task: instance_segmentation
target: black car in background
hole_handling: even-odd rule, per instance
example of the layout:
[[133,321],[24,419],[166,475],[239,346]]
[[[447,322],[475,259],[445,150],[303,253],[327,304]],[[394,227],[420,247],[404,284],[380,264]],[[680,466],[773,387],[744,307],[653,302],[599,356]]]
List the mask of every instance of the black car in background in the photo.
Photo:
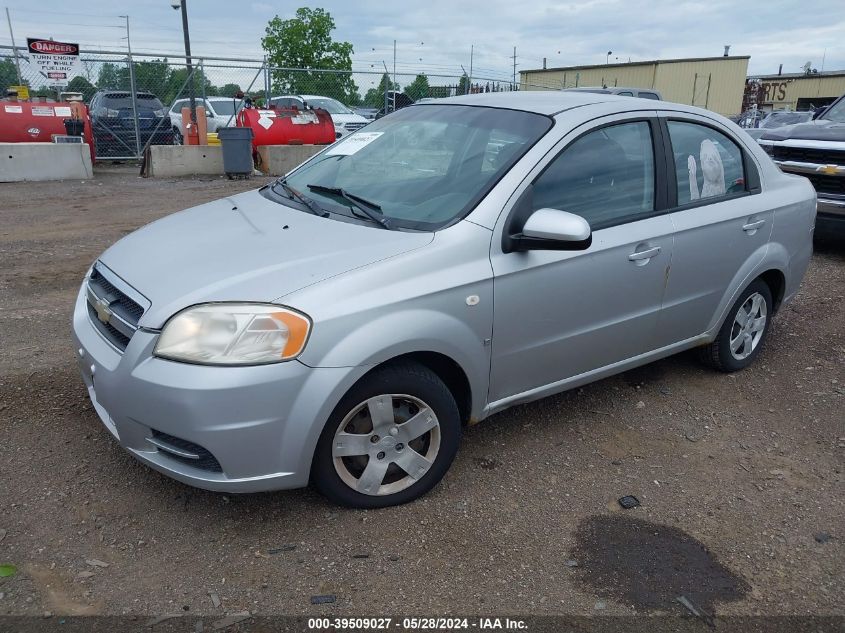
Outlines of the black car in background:
[[[147,144],[173,144],[173,135],[167,109],[154,94],[147,92],[137,92],[134,109],[131,92],[120,90],[100,90],[92,97],[89,108],[97,157],[135,157]],[[136,142],[135,114],[137,111],[137,138]]]

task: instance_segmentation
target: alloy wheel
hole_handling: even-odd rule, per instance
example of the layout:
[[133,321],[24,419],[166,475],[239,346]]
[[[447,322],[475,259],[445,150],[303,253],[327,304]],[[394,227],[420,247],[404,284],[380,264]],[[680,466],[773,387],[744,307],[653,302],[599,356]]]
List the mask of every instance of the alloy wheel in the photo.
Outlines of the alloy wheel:
[[767,307],[766,300],[761,293],[755,292],[749,296],[736,313],[732,326],[729,343],[731,354],[736,360],[744,360],[755,350],[761,340],[766,327],[767,317]]
[[370,398],[354,407],[342,420],[335,433],[332,445],[332,457],[336,473],[346,485],[362,494],[377,496],[394,494],[408,488],[423,477],[432,468],[440,449],[441,436],[439,420],[431,407],[418,398],[404,394],[384,394]]

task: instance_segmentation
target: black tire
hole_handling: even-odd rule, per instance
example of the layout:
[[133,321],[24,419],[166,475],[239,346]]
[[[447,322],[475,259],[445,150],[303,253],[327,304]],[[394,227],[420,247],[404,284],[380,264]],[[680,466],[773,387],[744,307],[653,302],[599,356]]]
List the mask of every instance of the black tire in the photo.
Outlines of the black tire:
[[[425,494],[441,480],[452,463],[459,447],[461,436],[461,422],[458,407],[449,389],[435,373],[422,365],[412,362],[398,362],[377,369],[363,378],[344,396],[329,418],[317,444],[311,470],[311,481],[322,494],[338,504],[356,508],[378,508],[403,504],[414,500]],[[335,465],[333,446],[336,432],[350,413],[359,409],[367,400],[387,394],[404,394],[420,401],[433,411],[439,424],[439,449],[425,474],[402,490],[394,493],[378,495],[359,492],[342,479]],[[414,480],[393,463],[393,476],[404,476],[407,482]],[[362,455],[351,459],[365,460],[364,464],[375,458]],[[391,475],[389,471],[384,479],[377,480],[386,482]],[[405,450],[412,450],[409,442]],[[388,441],[386,434],[382,439]]]
[[[752,363],[760,353],[770,330],[773,313],[773,304],[771,291],[768,285],[761,279],[757,279],[746,288],[731,307],[723,324],[717,336],[713,342],[699,349],[700,359],[708,366],[719,371],[727,373],[735,372],[743,369]],[[754,294],[760,294],[765,302],[766,316],[765,323],[758,341],[748,355],[743,358],[737,358],[731,350],[731,339],[740,329],[736,320],[739,311]]]
[[178,128],[174,126],[173,129],[172,145],[183,145],[184,141],[183,136],[181,132]]

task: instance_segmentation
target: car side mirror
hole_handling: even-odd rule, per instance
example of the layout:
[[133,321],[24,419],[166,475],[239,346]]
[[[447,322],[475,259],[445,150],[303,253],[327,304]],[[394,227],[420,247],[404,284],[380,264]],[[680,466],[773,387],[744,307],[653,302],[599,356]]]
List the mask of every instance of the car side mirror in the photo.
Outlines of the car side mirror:
[[535,210],[526,220],[521,232],[510,235],[514,246],[513,250],[519,251],[536,250],[585,250],[592,244],[592,234],[590,225],[583,217],[562,210],[547,208]]
[[814,113],[812,117],[813,121],[820,118],[824,115],[827,110],[829,106],[825,106],[818,108]]

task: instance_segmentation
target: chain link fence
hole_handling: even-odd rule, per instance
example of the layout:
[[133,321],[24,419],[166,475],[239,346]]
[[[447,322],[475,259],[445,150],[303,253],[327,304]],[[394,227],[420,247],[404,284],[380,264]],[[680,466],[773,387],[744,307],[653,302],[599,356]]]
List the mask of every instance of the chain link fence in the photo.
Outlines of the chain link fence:
[[387,70],[343,71],[270,67],[264,59],[193,57],[190,69],[183,55],[115,52],[81,50],[80,55],[82,71],[66,85],[53,85],[28,58],[25,47],[0,46],[0,90],[4,95],[10,86],[19,84],[18,65],[20,69],[20,82],[29,87],[31,100],[60,100],[64,93],[79,93],[89,106],[97,159],[127,160],[140,158],[149,144],[181,143],[183,139],[181,110],[193,96],[196,104],[206,107],[209,132],[234,123],[234,116],[243,103],[234,95],[243,93],[254,106],[265,107],[275,98],[290,95],[311,95],[331,98],[367,120],[421,99],[434,99],[469,93],[508,91],[519,89],[512,81],[453,74],[392,73]]

